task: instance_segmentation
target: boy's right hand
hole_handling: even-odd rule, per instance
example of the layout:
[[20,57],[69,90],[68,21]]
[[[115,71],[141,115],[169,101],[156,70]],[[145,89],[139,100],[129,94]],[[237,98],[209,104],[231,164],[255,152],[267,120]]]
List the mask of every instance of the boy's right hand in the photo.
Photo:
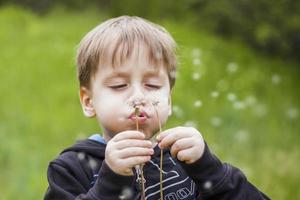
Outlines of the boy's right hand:
[[125,131],[119,133],[112,138],[107,144],[105,155],[105,162],[116,174],[128,176],[133,175],[132,168],[137,165],[146,163],[151,159],[151,155],[153,155],[154,151],[152,147],[152,143],[148,140],[144,140],[145,138],[144,133],[137,131]]

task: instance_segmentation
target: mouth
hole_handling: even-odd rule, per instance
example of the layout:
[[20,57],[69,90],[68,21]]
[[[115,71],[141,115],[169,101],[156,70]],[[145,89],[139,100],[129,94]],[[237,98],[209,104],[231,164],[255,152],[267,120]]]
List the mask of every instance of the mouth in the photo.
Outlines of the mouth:
[[137,115],[134,113],[132,113],[129,117],[129,119],[135,122],[138,121],[139,124],[145,123],[149,117],[147,113],[143,111],[142,111],[138,113],[140,114],[138,115]]

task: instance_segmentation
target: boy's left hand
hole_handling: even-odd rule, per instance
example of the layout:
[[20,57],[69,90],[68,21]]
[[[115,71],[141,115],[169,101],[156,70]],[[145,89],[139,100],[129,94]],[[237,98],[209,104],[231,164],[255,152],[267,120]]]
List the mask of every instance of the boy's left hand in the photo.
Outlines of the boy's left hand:
[[163,148],[170,148],[171,155],[179,160],[188,164],[189,164],[193,163],[199,159],[200,159],[203,154],[205,145],[203,138],[201,134],[197,129],[190,127],[176,127],[164,131],[159,134],[156,138],[158,142],[158,146],[162,149]]

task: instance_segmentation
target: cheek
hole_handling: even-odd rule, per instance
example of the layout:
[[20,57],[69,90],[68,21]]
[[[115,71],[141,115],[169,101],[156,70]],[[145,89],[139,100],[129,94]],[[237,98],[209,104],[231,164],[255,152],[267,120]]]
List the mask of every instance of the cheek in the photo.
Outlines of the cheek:
[[109,116],[113,113],[116,113],[117,109],[118,111],[119,109],[118,105],[121,105],[120,98],[114,98],[109,95],[107,95],[103,94],[105,95],[100,95],[96,98],[95,98],[93,102],[94,102],[94,106],[96,111],[96,114],[101,117],[102,116]]

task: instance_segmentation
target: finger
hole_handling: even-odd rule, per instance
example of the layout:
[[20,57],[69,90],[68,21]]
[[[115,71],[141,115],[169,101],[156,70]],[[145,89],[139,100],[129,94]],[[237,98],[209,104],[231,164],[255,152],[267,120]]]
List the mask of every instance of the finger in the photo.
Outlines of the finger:
[[172,133],[167,134],[159,143],[159,147],[162,148],[167,148],[172,146],[174,142],[182,138],[187,138],[192,137],[192,135],[190,131],[185,128],[177,128],[172,131]]
[[126,139],[139,139],[141,140],[145,138],[145,136],[142,132],[131,130],[132,131],[127,131],[121,132],[114,136],[112,140],[115,142],[116,142]]
[[153,149],[149,148],[133,147],[128,147],[130,148],[126,148],[120,151],[118,151],[118,157],[123,159],[126,158],[140,156],[149,156],[153,155],[154,151]]
[[123,166],[125,166],[129,168],[132,168],[137,165],[144,164],[147,162],[149,162],[151,158],[150,156],[137,156],[135,157],[129,157],[125,159],[122,159],[122,161],[120,161],[120,165]]
[[162,132],[158,135],[157,134],[156,140],[159,142],[169,135],[177,132],[184,132],[182,131],[189,132],[191,131],[184,131],[191,128],[187,127],[176,127],[174,128],[168,129]]
[[117,143],[116,146],[117,149],[123,149],[129,147],[138,147],[151,148],[152,146],[152,145],[151,141],[147,140],[129,139],[124,139],[126,140],[122,140]]
[[182,150],[190,148],[194,145],[194,141],[193,138],[181,138],[183,139],[178,139],[180,140],[175,141],[171,147],[170,152],[173,157],[176,157],[178,152]]
[[198,153],[196,152],[199,151],[195,148],[187,148],[189,149],[182,150],[177,153],[177,159],[183,162],[186,162],[188,164],[195,162],[198,158],[199,157],[194,155]]

